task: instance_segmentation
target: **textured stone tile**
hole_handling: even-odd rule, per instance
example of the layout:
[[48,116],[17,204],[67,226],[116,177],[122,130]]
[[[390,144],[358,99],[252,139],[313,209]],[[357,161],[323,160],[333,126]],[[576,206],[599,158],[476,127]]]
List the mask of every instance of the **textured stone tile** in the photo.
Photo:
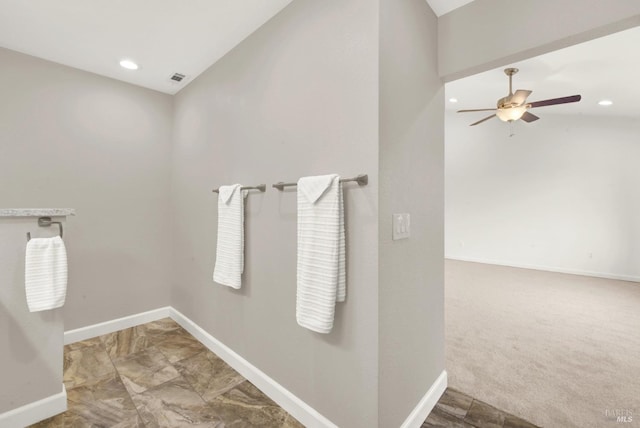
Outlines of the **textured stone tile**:
[[436,406],[423,424],[422,428],[440,427],[455,428],[473,428],[473,426],[467,423],[463,420],[455,416],[444,411],[441,407]]
[[[65,412],[60,414],[46,419],[35,424],[30,425],[26,428],[65,428]],[[71,425],[66,425],[69,426]]]
[[462,419],[465,417],[473,401],[473,398],[463,393],[453,389],[448,388],[438,402],[436,406],[447,413]]
[[156,386],[175,378],[179,376],[179,373],[155,347],[151,347],[142,351],[122,357],[114,359],[113,362],[126,388],[132,395],[141,393],[152,387]]
[[236,387],[210,401],[210,406],[222,419],[226,427],[262,427],[267,428],[276,427],[299,428],[303,426],[247,380]]
[[148,338],[145,334],[145,329],[140,326],[133,327],[101,336],[99,336],[108,353],[112,358],[116,358],[126,356],[138,352],[147,348],[150,346]]
[[151,342],[155,343],[162,340],[171,335],[182,334],[186,333],[186,331],[170,318],[163,318],[140,326],[143,331],[143,334],[148,337]]
[[504,423],[506,414],[492,406],[477,400],[474,400],[464,420],[464,421],[473,425],[479,428],[502,428]]
[[66,344],[64,348],[65,352],[76,350],[86,347],[101,345],[101,342],[98,336],[93,338],[88,339],[81,341],[75,342],[67,345]]
[[197,393],[200,394],[205,401],[209,401],[217,396],[226,392],[240,384],[245,380],[242,376],[215,354],[207,350],[188,358],[182,360],[174,364],[176,368],[182,375],[192,386]]
[[142,422],[141,418],[136,414],[130,418],[122,420],[115,420],[108,422],[106,418],[101,417],[97,420],[90,416],[89,417],[72,412],[68,412],[65,415],[65,428],[104,428],[145,428],[145,426]]
[[302,424],[296,419],[294,417],[287,413],[287,415],[282,426],[284,428],[305,428],[303,424]]
[[67,352],[64,356],[64,371],[63,380],[67,389],[69,389],[109,377],[114,377],[116,374],[112,363],[102,344],[99,345],[89,346]]
[[128,428],[143,427],[142,423],[135,406],[128,392],[119,378],[115,377],[101,380],[90,385],[77,387],[67,391],[68,401],[68,409],[65,413],[64,426],[69,427],[84,426]]
[[166,357],[171,363],[174,363],[197,354],[208,349],[200,342],[192,336],[188,334],[177,334],[168,336],[166,339],[160,342],[155,345]]
[[31,426],[28,428],[61,428],[102,427],[131,428],[144,427],[131,398],[120,380],[115,377],[95,381],[90,385],[81,386],[68,390],[68,410],[61,414],[45,420]]
[[165,427],[169,428],[182,427],[215,427],[224,428],[229,426],[224,424],[221,419],[190,386],[185,380],[180,377],[131,397],[133,400],[144,423],[148,427]]
[[506,415],[503,427],[506,428],[538,428],[537,426],[527,421],[512,415]]
[[123,428],[146,427],[217,427],[222,428],[267,427],[301,428],[302,425],[210,351],[172,320],[168,318],[140,326],[65,346],[65,383],[67,387],[69,411],[33,426],[54,428],[109,427]]

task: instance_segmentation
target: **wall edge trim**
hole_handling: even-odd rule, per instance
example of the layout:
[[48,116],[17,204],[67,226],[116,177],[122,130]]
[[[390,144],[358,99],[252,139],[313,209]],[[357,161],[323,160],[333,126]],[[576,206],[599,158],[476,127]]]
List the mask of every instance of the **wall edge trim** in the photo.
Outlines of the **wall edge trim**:
[[67,331],[64,332],[64,344],[66,345],[106,334],[112,333],[116,331],[132,327],[149,322],[155,321],[163,318],[170,317],[170,313],[171,307],[167,306],[153,310],[91,325]]
[[601,278],[634,282],[640,282],[640,276],[624,275],[602,272],[588,271],[577,269],[570,269],[558,267],[512,262],[508,261],[468,257],[453,256],[445,255],[445,259],[469,262],[494,265],[544,271],[568,274],[584,276]]
[[61,392],[27,404],[0,414],[0,426],[8,428],[22,428],[26,426],[31,425],[61,413],[67,411],[67,395],[65,387],[63,383]]
[[420,428],[446,389],[448,384],[448,378],[446,370],[443,370],[442,372],[434,382],[403,423],[400,428]]

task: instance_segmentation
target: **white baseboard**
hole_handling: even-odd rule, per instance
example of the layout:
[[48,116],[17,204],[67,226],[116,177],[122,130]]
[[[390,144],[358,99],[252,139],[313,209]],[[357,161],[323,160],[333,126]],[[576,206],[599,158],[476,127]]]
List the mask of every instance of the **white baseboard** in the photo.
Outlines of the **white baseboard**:
[[545,271],[585,276],[634,282],[640,282],[640,277],[636,276],[615,274],[611,273],[590,271],[549,266],[513,262],[507,261],[478,258],[446,255],[446,259],[470,262],[495,265],[519,268]]
[[251,382],[306,427],[313,428],[338,428],[332,422],[249,362],[212,336],[184,315],[175,309],[171,308],[171,317],[179,324],[243,376]]
[[108,321],[64,332],[64,345],[88,339],[146,323],[158,320],[163,318],[170,317],[172,307],[165,307],[145,312]]
[[64,385],[61,392],[37,401],[25,405],[1,414],[0,415],[0,427],[7,428],[23,428],[54,416],[67,410],[67,394]]
[[421,427],[425,420],[431,412],[447,387],[447,373],[444,369],[443,371],[429,389],[414,409],[401,426],[400,428],[417,428]]
[[171,307],[164,307],[158,309],[68,331],[64,333],[64,344],[68,344],[110,333],[167,317],[171,318],[184,328],[223,360],[256,386],[285,410],[307,427],[320,428],[336,428],[338,427],[321,414],[249,362],[212,336],[180,312]]
[[[339,428],[335,424],[259,369],[211,335],[179,311],[172,307],[165,307],[159,309],[138,314],[69,331],[64,333],[64,343],[68,344],[106,334],[163,318],[170,317],[228,364],[262,391],[307,428]],[[447,372],[443,371],[401,426],[401,428],[419,428],[427,417],[447,387]],[[65,394],[65,410],[66,408],[66,392]]]

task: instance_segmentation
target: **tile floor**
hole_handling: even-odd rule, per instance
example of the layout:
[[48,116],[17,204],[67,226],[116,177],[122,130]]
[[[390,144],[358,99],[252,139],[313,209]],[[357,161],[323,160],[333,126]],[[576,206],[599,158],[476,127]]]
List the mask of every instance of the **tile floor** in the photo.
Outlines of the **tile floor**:
[[478,428],[536,428],[536,426],[524,420],[510,414],[503,412],[496,408],[453,389],[448,388],[438,402],[435,407],[422,426],[422,428],[435,427]]
[[[299,428],[301,424],[170,318],[157,321],[65,346],[64,355],[64,380],[68,397],[68,411],[31,426],[32,428],[131,427],[214,427],[223,428],[266,427]],[[535,426],[455,390],[448,388],[422,427],[530,428]]]
[[120,428],[139,427],[277,427],[296,428],[302,425],[171,319],[168,318],[69,345],[64,349],[64,380],[68,397],[68,410],[64,413],[36,424],[31,427],[116,427]]

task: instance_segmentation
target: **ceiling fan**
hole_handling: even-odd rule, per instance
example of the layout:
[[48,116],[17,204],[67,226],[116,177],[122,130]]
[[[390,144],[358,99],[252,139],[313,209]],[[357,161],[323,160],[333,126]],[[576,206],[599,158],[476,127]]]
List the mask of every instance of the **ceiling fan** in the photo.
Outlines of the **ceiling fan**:
[[506,68],[504,71],[509,78],[509,93],[506,97],[500,98],[497,102],[497,108],[493,109],[481,109],[459,110],[458,113],[467,112],[494,111],[495,113],[485,118],[471,124],[470,126],[474,126],[484,122],[496,116],[503,121],[508,122],[512,122],[521,119],[526,122],[532,122],[539,119],[539,117],[529,112],[528,109],[539,107],[577,102],[581,100],[581,95],[576,95],[527,103],[527,98],[533,92],[529,90],[517,90],[514,94],[512,90],[512,76],[519,71],[517,68]]

